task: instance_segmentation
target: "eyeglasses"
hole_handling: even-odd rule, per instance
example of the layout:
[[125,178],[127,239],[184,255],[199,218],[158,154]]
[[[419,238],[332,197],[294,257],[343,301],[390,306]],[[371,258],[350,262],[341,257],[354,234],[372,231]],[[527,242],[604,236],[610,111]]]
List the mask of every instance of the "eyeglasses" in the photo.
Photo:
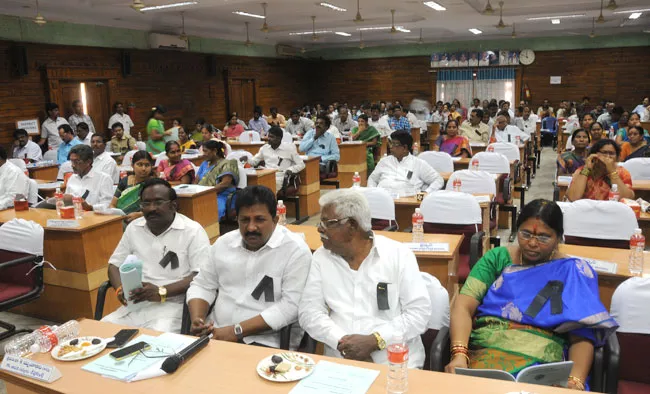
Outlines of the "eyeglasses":
[[391,142],[390,146],[393,148],[395,148],[403,146],[401,143],[395,143]]
[[344,224],[342,223],[347,220],[351,218],[347,217],[344,217],[346,218],[336,219],[332,219],[324,221],[320,221],[318,225],[319,228],[325,229],[329,229],[338,225]]
[[529,241],[534,238],[541,244],[547,244],[551,243],[552,239],[552,237],[543,235],[535,235],[529,232],[524,230],[520,230],[518,233],[521,238],[526,241]]
[[172,200],[155,200],[151,201],[141,201],[139,206],[143,209],[153,206],[156,208],[160,207],[166,203],[170,202]]
[[599,154],[606,156],[612,157],[616,157],[616,152],[602,151],[600,151],[596,153]]

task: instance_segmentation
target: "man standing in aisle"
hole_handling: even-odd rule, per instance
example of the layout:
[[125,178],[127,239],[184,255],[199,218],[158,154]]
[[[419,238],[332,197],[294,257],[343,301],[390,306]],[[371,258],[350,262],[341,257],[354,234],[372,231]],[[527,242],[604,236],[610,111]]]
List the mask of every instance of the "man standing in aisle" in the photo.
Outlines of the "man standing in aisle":
[[89,132],[93,134],[96,132],[92,119],[88,115],[84,113],[83,109],[83,105],[82,101],[77,99],[72,102],[72,108],[74,113],[70,116],[68,120],[70,125],[75,132],[77,132],[77,127],[82,121],[88,125]]
[[109,118],[108,125],[108,129],[112,130],[114,124],[120,122],[124,133],[127,137],[131,136],[131,128],[135,126],[132,120],[129,115],[124,112],[124,108],[123,103],[119,102],[115,102],[114,109],[115,113]]
[[59,132],[59,127],[63,125],[69,125],[66,119],[59,116],[59,108],[57,104],[53,103],[47,103],[46,106],[47,118],[43,123],[41,127],[41,138],[38,144],[42,147],[47,143],[50,150],[57,150],[61,140]]

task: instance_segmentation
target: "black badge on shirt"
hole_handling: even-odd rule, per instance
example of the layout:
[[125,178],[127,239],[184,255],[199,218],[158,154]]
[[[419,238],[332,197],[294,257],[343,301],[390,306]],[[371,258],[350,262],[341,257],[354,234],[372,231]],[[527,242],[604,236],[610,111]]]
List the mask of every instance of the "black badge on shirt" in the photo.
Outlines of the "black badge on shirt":
[[379,282],[377,285],[377,302],[378,310],[389,310],[388,293],[387,289],[388,283],[383,282]]
[[280,166],[283,160],[284,159],[280,157],[279,159],[278,166]]
[[323,144],[319,144],[319,146],[321,149],[325,149],[325,145]]
[[263,292],[264,294],[266,302],[274,302],[274,287],[273,280],[270,276],[265,275],[250,295],[257,300],[259,300]]
[[547,302],[550,300],[551,315],[561,314],[563,310],[562,294],[564,289],[564,285],[563,281],[553,280],[552,281],[548,281],[544,288],[541,289],[535,297],[524,313],[530,317],[535,318]]
[[413,171],[408,171],[407,175],[407,179],[409,180],[411,179],[413,175]]
[[165,255],[160,261],[159,264],[164,268],[166,268],[170,263],[171,265],[171,269],[173,270],[178,268],[179,266],[179,261],[178,257],[176,253],[172,251],[168,251]]

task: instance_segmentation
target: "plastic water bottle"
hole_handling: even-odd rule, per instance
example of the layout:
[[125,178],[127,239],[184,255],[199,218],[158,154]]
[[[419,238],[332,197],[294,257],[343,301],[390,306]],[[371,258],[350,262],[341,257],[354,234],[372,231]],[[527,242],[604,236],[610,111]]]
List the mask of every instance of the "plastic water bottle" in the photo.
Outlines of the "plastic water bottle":
[[417,156],[419,153],[419,144],[416,142],[414,142],[412,147],[413,153],[413,155]]
[[453,190],[457,192],[461,192],[462,182],[460,178],[455,178],[453,182]]
[[83,217],[83,213],[84,211],[82,203],[82,198],[78,196],[74,196],[72,200],[73,201],[74,213],[76,219],[82,219]]
[[617,184],[613,184],[608,194],[608,200],[611,201],[619,201],[620,199],[620,193],[619,193]]
[[515,139],[516,145],[518,145],[518,147],[521,143],[521,138],[520,136],[516,136]]
[[278,200],[277,210],[276,211],[279,218],[278,224],[284,226],[288,225],[287,224],[286,215],[287,209],[286,211],[286,206],[284,205],[283,200]]
[[352,178],[353,186],[354,187],[358,188],[361,187],[361,179],[359,173],[360,172],[355,172]]
[[473,158],[471,162],[471,170],[478,171],[479,169],[479,162],[478,158]]
[[119,178],[122,179],[128,176],[128,172],[123,170],[121,172],[120,170]]
[[166,180],[166,176],[164,172],[162,170],[159,174],[159,178],[163,180]]
[[79,322],[72,320],[60,326],[43,326],[31,333],[19,337],[11,341],[5,345],[5,354],[19,356],[23,356],[30,353],[47,352],[51,351],[55,346],[61,342],[77,337],[79,333]]
[[644,256],[645,242],[645,238],[643,234],[641,229],[637,228],[634,233],[630,239],[630,243],[629,270],[632,275],[640,275],[643,271]]
[[494,146],[490,145],[489,145],[486,150],[488,152],[494,152]]
[[389,368],[387,378],[387,393],[392,394],[397,394],[406,393],[408,390],[408,368],[409,350],[408,345],[401,334],[396,334],[387,347],[387,352],[389,364]]
[[420,211],[420,208],[416,208],[414,213],[412,216],[412,242],[419,243],[423,242],[424,236],[424,230],[423,228],[424,220],[423,216]]
[[62,216],[60,211],[61,209],[64,205],[63,198],[63,194],[60,189],[60,188],[57,187],[55,193],[55,203],[57,214],[58,216]]

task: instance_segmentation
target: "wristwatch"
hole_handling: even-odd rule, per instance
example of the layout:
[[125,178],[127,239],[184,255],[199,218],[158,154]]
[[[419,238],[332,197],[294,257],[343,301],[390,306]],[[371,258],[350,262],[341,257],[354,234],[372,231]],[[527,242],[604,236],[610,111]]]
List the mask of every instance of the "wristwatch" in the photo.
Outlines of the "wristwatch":
[[243,330],[240,324],[238,323],[234,325],[234,332],[238,340],[239,341],[243,341]]
[[167,290],[165,287],[161,286],[159,287],[158,288],[158,293],[160,297],[160,302],[163,303],[166,301],[167,294]]
[[373,332],[372,335],[374,335],[377,341],[377,348],[380,350],[384,350],[386,347],[386,343],[385,341],[378,332]]

